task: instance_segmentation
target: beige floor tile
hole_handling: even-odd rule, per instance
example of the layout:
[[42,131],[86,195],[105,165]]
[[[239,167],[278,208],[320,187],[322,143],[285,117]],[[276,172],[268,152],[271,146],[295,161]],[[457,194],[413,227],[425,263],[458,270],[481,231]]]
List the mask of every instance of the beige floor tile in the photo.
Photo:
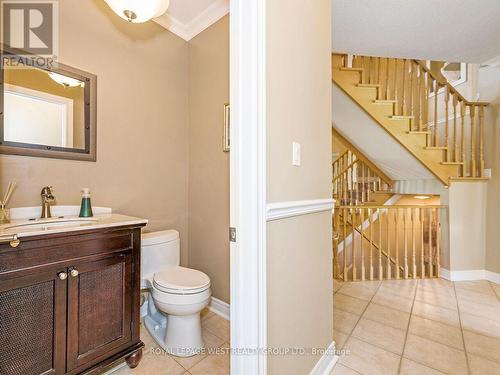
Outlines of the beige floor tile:
[[413,304],[413,299],[400,296],[389,292],[384,290],[378,290],[371,302],[381,305],[399,310],[406,312],[410,312]]
[[185,373],[185,369],[168,355],[164,351],[159,351],[158,354],[150,353],[144,355],[137,368],[131,369],[127,366],[124,367],[112,373],[112,375],[179,375]]
[[419,288],[416,294],[415,300],[429,304],[442,307],[449,309],[457,310],[457,300],[454,294],[452,296],[451,294],[431,292],[425,289]]
[[371,281],[369,282],[352,282],[344,284],[341,289],[338,293],[344,294],[353,297],[369,301],[373,296],[377,290],[381,282],[375,281]]
[[454,285],[451,281],[440,278],[434,278],[430,279],[428,278],[426,279],[420,279],[418,280],[418,284],[422,286],[431,285],[429,286],[447,287],[453,289],[454,289]]
[[500,339],[497,339],[467,331],[463,331],[467,353],[477,355],[500,363]]
[[356,338],[351,337],[346,344],[346,348],[350,351],[349,355],[344,356],[339,359],[339,363],[357,371],[365,375],[386,375],[397,374],[399,368],[400,356],[362,341]]
[[154,340],[149,333],[143,324],[141,324],[140,329],[140,335],[141,341],[145,344],[145,348],[143,349],[143,353],[146,354],[159,348],[159,346]]
[[202,321],[203,320],[207,319],[215,315],[214,313],[207,308],[206,308],[202,310],[200,316]]
[[457,292],[457,297],[459,302],[465,300],[472,302],[490,305],[497,306],[499,302],[497,296],[487,294],[474,292],[469,290],[461,289],[457,289],[456,294]]
[[405,330],[407,329],[410,314],[383,306],[377,304],[371,303],[368,307],[363,316],[365,318],[376,321],[380,323],[385,324],[394,328]]
[[466,313],[479,316],[493,320],[497,320],[500,321],[500,301],[497,306],[484,304],[461,299],[459,305],[460,313]]
[[358,375],[359,373],[339,363],[337,363],[334,368],[330,375]]
[[209,318],[202,321],[202,328],[207,330],[225,341],[229,341],[230,337],[230,322],[217,315],[213,315],[213,316]]
[[352,336],[379,347],[399,355],[402,354],[406,336],[406,331],[398,329],[364,318],[359,321],[352,334]]
[[203,359],[208,355],[209,351],[220,347],[224,344],[224,340],[216,336],[207,330],[203,330],[203,337],[205,348],[202,353],[191,357],[182,358],[180,357],[172,357],[174,360],[187,370],[191,368]]
[[461,281],[455,282],[455,288],[458,290],[463,290],[490,295],[494,295],[494,293],[493,289],[488,281],[482,280],[484,281]]
[[492,287],[496,294],[500,301],[500,284],[494,283],[495,282],[490,282],[490,286]]
[[469,354],[469,363],[472,375],[496,375],[500,374],[500,363],[496,362],[490,361],[481,357]]
[[[440,295],[444,295],[450,297],[455,297],[455,290],[453,286],[453,285],[444,284],[436,283],[419,283],[418,288],[418,290]],[[434,280],[429,280],[432,281]]]
[[333,289],[334,293],[338,292],[342,287],[344,283],[344,282],[337,280],[333,280]]
[[432,320],[413,315],[410,320],[409,333],[415,335],[450,346],[460,350],[464,350],[461,328],[448,325]]
[[380,285],[379,291],[386,292],[395,295],[401,296],[401,297],[413,299],[415,294],[415,291],[417,287],[417,284],[415,280],[407,281],[409,280],[398,280],[394,281],[385,281]]
[[342,349],[349,336],[349,335],[344,333],[337,330],[334,330],[333,333],[333,338],[335,342],[336,346],[336,350],[338,350]]
[[407,340],[405,348],[404,357],[415,361],[448,374],[458,375],[463,374],[468,374],[467,361],[466,363],[465,352],[454,349],[445,345],[428,340],[415,335],[409,334]]
[[339,331],[346,334],[350,334],[354,328],[356,324],[359,319],[359,316],[351,313],[340,310],[334,308],[333,315],[333,326],[334,330]]
[[484,318],[469,314],[464,313],[459,316],[461,316],[462,328],[466,330],[480,334],[497,338],[500,338],[500,322]]
[[440,375],[444,373],[415,362],[410,360],[406,358],[403,358],[401,364],[400,375]]
[[333,303],[336,309],[346,311],[360,316],[365,309],[368,303],[368,301],[362,299],[356,298],[340,293],[336,293],[333,299]]
[[189,370],[189,373],[193,375],[204,375],[208,374],[213,375],[230,375],[230,357],[229,352],[227,349],[229,345],[227,343],[222,346],[225,350],[221,350],[221,353],[211,354],[202,360]]
[[419,301],[415,301],[413,308],[412,314],[425,318],[441,322],[446,324],[455,326],[459,327],[459,319],[458,312],[455,310],[448,309],[441,307],[428,304]]

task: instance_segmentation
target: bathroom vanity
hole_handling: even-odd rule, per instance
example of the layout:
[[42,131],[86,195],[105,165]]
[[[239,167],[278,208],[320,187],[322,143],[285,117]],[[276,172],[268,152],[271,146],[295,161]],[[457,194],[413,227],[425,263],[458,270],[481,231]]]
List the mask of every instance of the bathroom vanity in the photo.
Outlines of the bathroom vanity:
[[143,344],[140,339],[140,268],[141,229],[148,221],[140,219],[108,213],[84,221],[77,218],[58,218],[51,221],[20,224],[15,222],[0,229],[0,375],[78,374],[98,374],[115,362],[125,358],[130,367],[136,367],[142,356]]

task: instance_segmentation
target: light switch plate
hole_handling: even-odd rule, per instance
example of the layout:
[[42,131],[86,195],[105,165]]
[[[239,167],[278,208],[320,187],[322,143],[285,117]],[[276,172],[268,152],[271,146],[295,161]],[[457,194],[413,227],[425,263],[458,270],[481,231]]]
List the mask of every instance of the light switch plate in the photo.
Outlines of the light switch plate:
[[484,177],[488,178],[492,178],[492,169],[486,168],[488,169],[484,169]]
[[292,165],[295,166],[300,166],[301,164],[301,147],[300,143],[294,142],[292,144]]

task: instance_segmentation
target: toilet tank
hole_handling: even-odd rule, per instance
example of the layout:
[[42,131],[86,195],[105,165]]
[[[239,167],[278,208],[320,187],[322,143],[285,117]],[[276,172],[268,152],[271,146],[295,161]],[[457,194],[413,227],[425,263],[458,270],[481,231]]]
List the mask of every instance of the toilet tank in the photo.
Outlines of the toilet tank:
[[151,280],[154,274],[167,268],[173,266],[178,266],[180,263],[180,242],[179,233],[175,230],[168,230],[164,231],[145,233],[142,235],[141,250],[141,277],[143,280],[147,279]]

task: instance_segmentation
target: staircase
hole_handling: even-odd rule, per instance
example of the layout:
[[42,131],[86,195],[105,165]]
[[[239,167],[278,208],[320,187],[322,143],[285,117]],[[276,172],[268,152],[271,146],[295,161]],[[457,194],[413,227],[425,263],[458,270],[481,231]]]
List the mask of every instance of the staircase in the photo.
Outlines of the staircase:
[[[406,59],[357,56],[349,56],[345,54],[332,54],[333,82],[400,144],[447,187],[452,181],[473,181],[486,179],[484,171],[484,109],[489,103],[467,101],[456,89],[447,82],[439,81],[422,61]],[[347,199],[356,201],[359,197],[355,196]]]
[[369,204],[380,205],[384,203],[392,196],[391,188],[394,183],[390,178],[373,163],[360,151],[351,144],[338,132],[334,130],[334,137],[342,143],[346,149],[332,164],[333,170],[333,196],[338,206],[355,206]]

